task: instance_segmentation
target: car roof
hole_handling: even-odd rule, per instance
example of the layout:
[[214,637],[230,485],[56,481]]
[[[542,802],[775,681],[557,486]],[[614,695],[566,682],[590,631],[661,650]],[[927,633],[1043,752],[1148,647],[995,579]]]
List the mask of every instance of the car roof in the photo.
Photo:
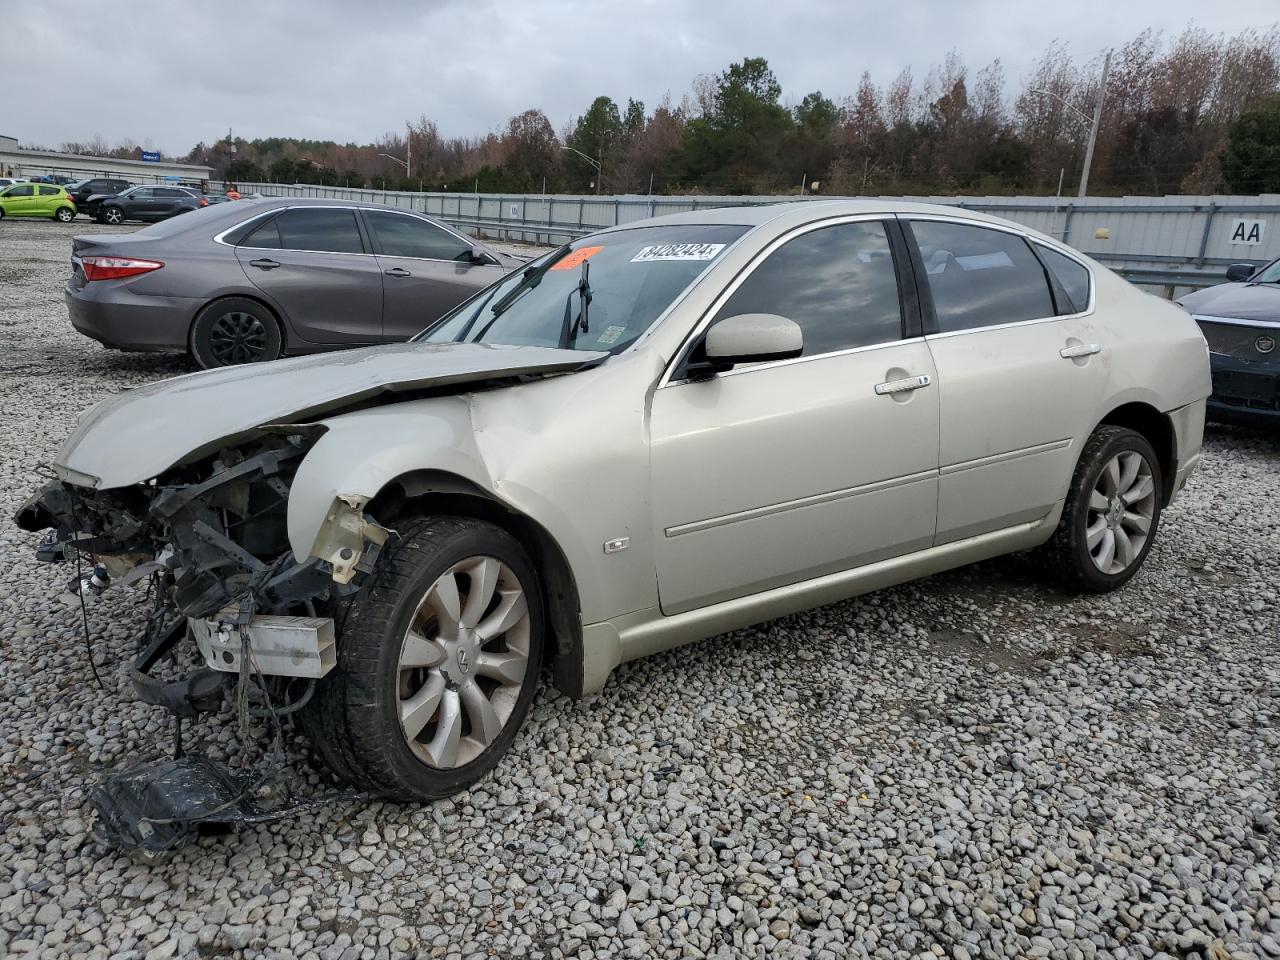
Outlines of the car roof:
[[780,233],[805,224],[834,217],[864,215],[941,216],[991,224],[1016,231],[1056,246],[1062,246],[1060,241],[1014,222],[962,207],[938,204],[918,203],[889,198],[839,198],[803,200],[708,208],[666,215],[606,228],[600,232],[647,226],[707,224],[711,225],[734,224],[757,228],[768,227],[771,232]]

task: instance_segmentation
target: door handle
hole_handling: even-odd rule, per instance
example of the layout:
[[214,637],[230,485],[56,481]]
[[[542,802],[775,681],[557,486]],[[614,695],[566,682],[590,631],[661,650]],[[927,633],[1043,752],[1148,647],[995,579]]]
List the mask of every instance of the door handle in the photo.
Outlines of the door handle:
[[409,271],[399,267],[396,267],[383,271],[386,276],[398,278],[405,278],[413,275]]
[[279,262],[266,258],[251,260],[249,265],[251,265],[264,270],[270,270],[280,266]]
[[1083,343],[1065,347],[1060,350],[1060,356],[1065,359],[1073,359],[1090,356],[1100,353],[1102,349],[1101,345],[1097,343]]
[[927,375],[920,375],[875,384],[874,391],[877,395],[889,395],[917,390],[931,385],[931,378]]

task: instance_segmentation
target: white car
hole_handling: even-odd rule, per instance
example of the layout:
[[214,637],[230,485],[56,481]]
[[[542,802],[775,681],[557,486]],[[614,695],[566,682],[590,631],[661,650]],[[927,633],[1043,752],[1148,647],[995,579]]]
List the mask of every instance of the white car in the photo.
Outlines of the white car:
[[[119,393],[85,414],[55,460],[58,477],[23,506],[18,521],[28,530],[55,529],[42,553],[55,559],[78,548],[101,565],[97,582],[152,576],[156,609],[143,650],[194,642],[206,667],[178,695],[179,708],[218,709],[208,679],[233,687],[251,675],[283,714],[299,707],[308,734],[336,772],[359,787],[391,797],[438,798],[468,786],[499,761],[526,715],[544,661],[561,689],[576,697],[599,690],[619,663],[734,628],[1013,551],[1034,550],[1059,581],[1084,592],[1117,589],[1142,567],[1167,506],[1197,465],[1210,380],[1205,341],[1192,318],[1052,239],[1005,221],[957,209],[871,199],[714,209],[624,225],[573,242],[477,294],[413,342],[193,374]],[[174,704],[150,686],[143,657],[137,687],[147,699]]]

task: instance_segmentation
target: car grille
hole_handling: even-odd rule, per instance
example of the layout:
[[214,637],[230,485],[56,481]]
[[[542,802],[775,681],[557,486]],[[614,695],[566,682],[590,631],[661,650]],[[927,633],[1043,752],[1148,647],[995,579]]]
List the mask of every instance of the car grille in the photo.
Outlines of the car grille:
[[[1270,328],[1250,325],[1239,325],[1198,320],[1200,328],[1208,343],[1209,350],[1213,353],[1238,359],[1255,361],[1273,359],[1280,363],[1280,324]],[[1260,340],[1264,346],[1268,340],[1274,345],[1270,351],[1264,351],[1258,348]]]

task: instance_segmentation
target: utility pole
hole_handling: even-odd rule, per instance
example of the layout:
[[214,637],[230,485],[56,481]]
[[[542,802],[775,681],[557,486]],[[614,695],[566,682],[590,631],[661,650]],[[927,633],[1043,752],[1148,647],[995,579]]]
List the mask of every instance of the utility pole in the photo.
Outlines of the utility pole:
[[1082,198],[1087,197],[1087,189],[1097,136],[1099,128],[1103,102],[1105,95],[1112,51],[1108,50],[1105,56],[1093,115],[1091,128],[1086,150],[1083,169],[1077,197]]
[[411,125],[406,123],[407,132],[406,147],[406,179],[412,179],[411,154],[412,137],[413,133]]

